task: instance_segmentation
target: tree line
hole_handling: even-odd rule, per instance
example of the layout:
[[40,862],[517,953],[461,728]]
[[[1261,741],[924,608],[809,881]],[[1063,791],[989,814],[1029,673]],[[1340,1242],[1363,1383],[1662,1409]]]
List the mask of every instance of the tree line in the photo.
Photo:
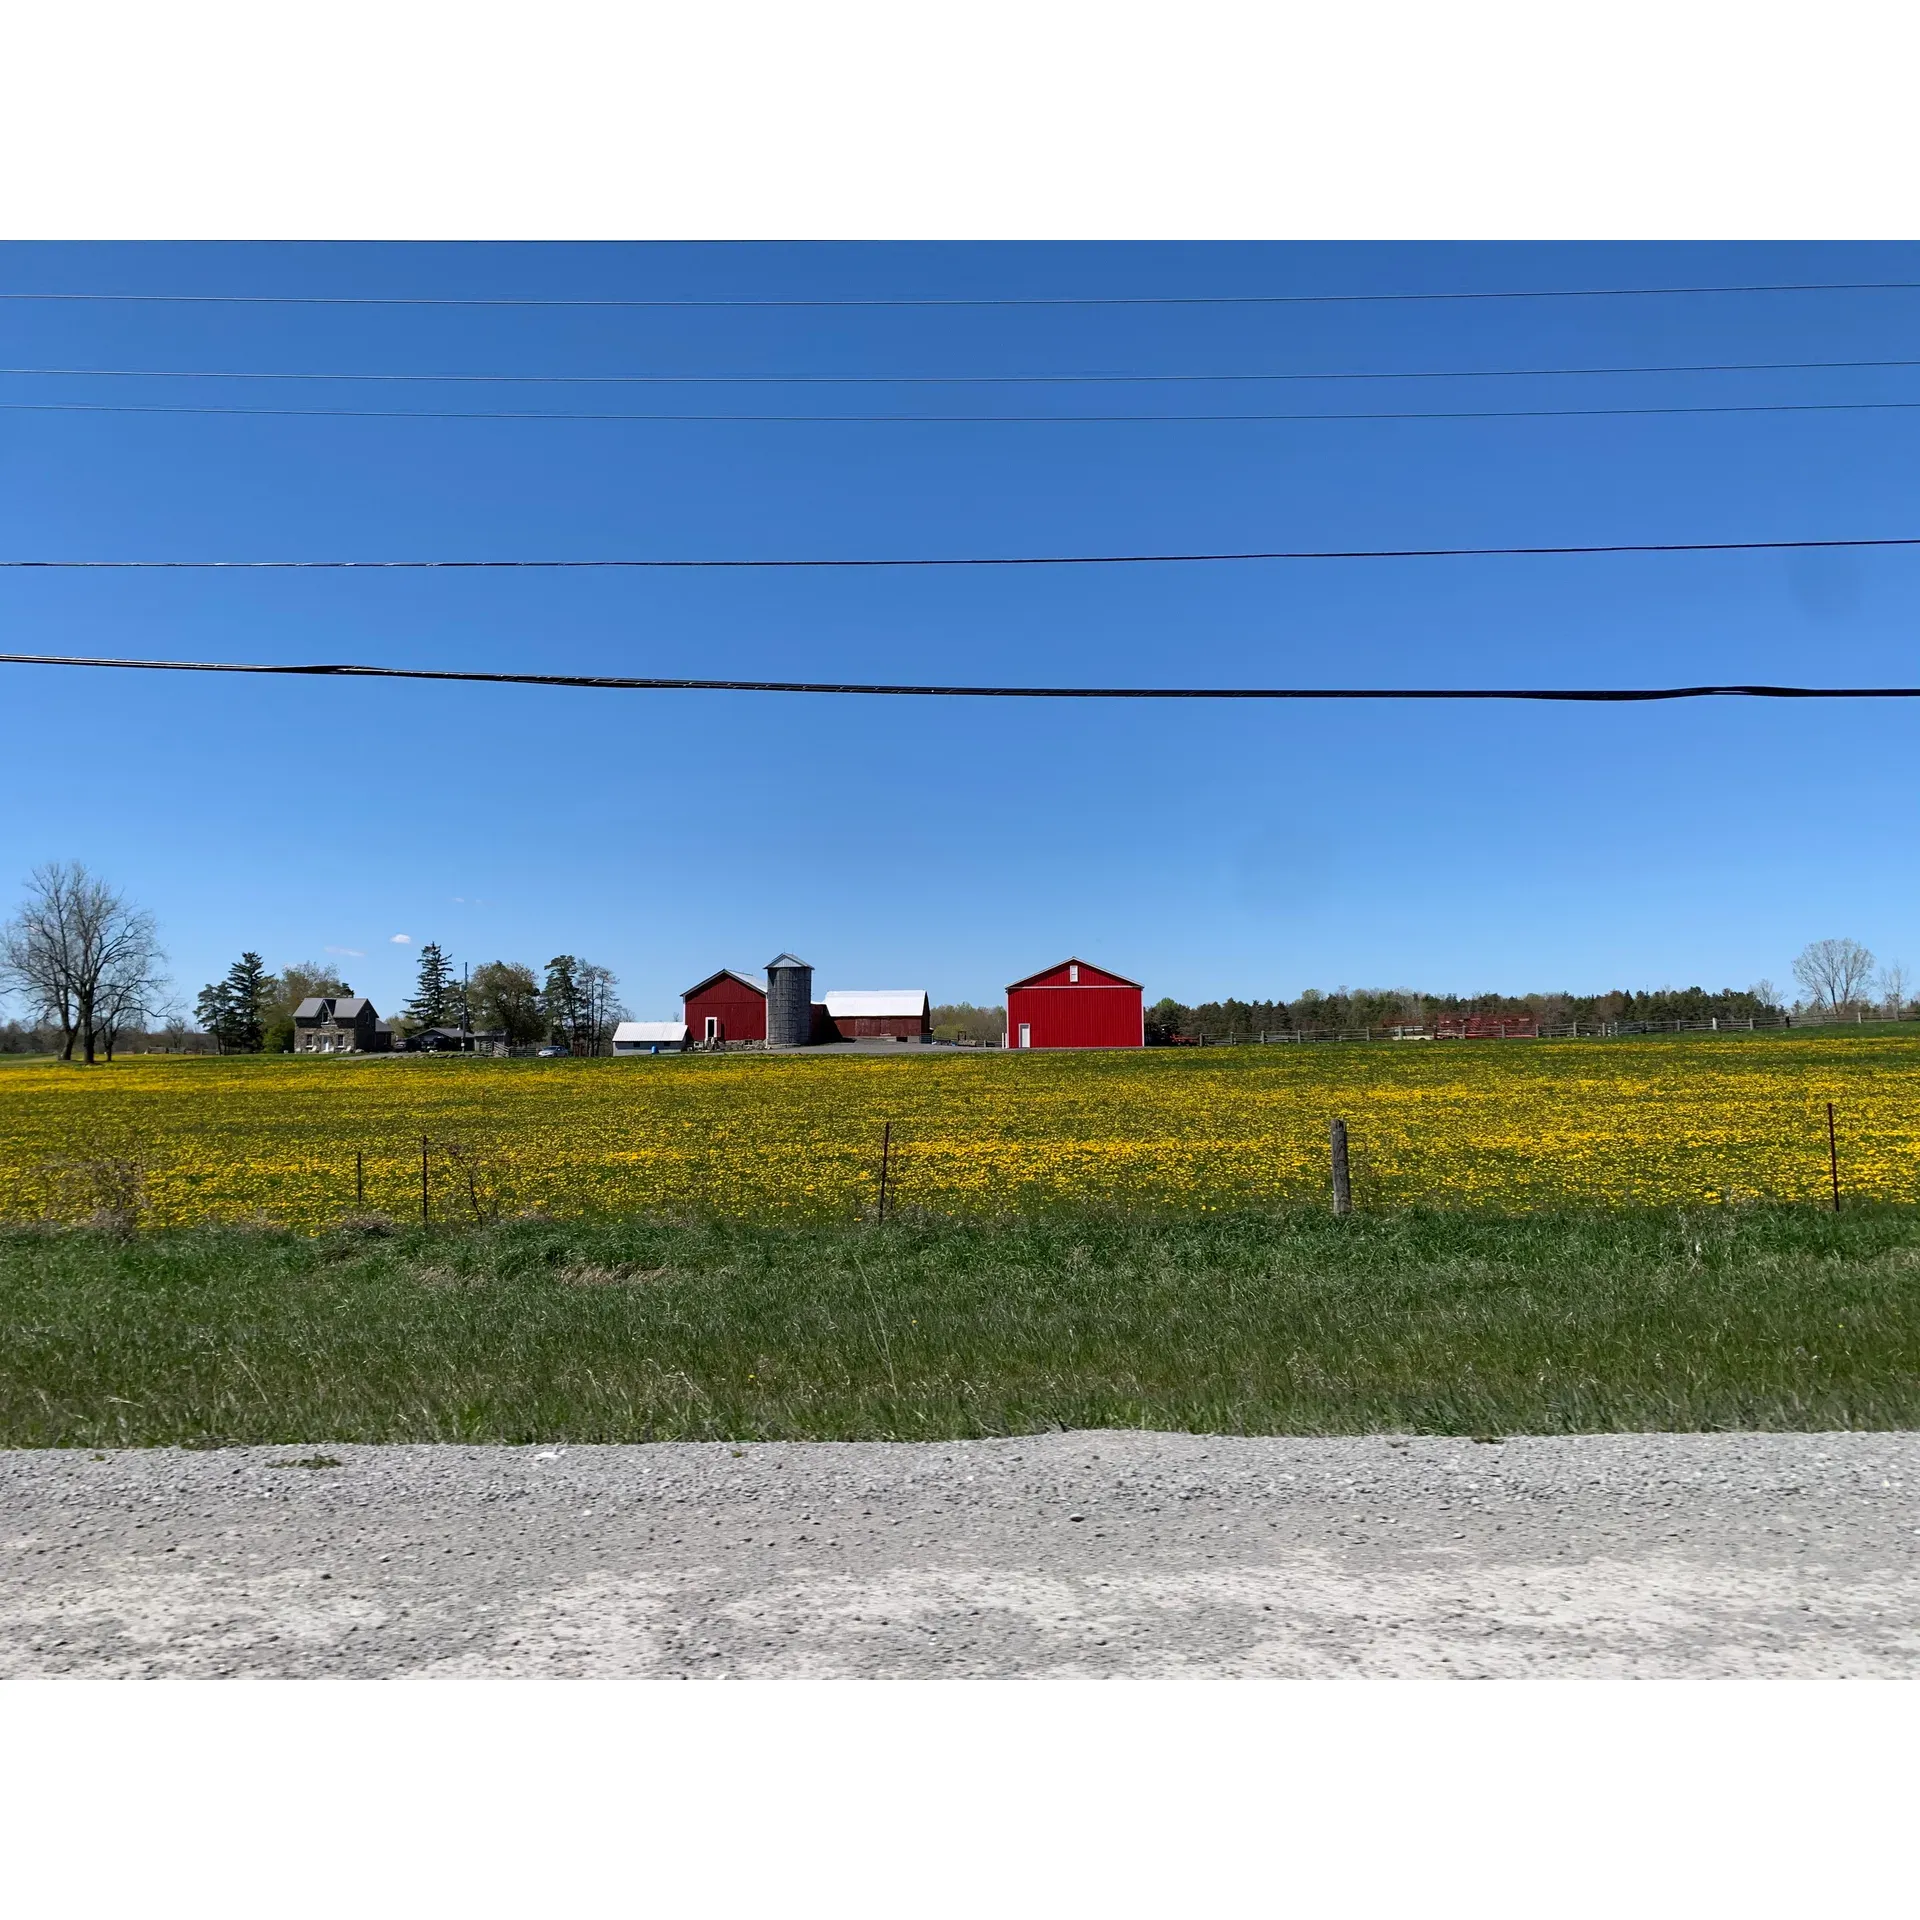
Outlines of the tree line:
[[1793,1001],[1765,978],[1746,989],[1665,988],[1637,991],[1626,989],[1587,995],[1556,991],[1524,994],[1438,995],[1411,989],[1309,989],[1292,1001],[1228,999],[1189,1006],[1167,997],[1145,1010],[1149,1044],[1197,1039],[1212,1043],[1255,1041],[1261,1033],[1307,1033],[1430,1027],[1443,1018],[1477,1014],[1531,1017],[1542,1023],[1777,1018],[1791,1011],[1841,1018],[1860,1011],[1909,1018],[1920,1012],[1906,968],[1896,961],[1880,967],[1870,949],[1848,938],[1812,942],[1793,963],[1801,997]]
[[[523,963],[495,960],[470,968],[459,967],[435,941],[420,948],[414,995],[388,1022],[398,1036],[445,1030],[499,1034],[510,1047],[549,1043],[583,1055],[607,1051],[615,1024],[628,1013],[617,997],[618,978],[607,968],[569,954],[554,956],[541,974]],[[352,987],[331,969],[311,963],[291,965],[273,974],[256,951],[242,953],[222,979],[203,988],[195,1004],[199,1023],[221,1052],[291,1052],[295,1044],[295,1012],[304,999],[351,997]]]

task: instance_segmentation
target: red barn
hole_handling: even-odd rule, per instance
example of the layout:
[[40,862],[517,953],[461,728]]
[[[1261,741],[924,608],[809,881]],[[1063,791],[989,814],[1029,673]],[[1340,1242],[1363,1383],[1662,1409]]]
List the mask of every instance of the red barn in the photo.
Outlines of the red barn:
[[685,991],[683,998],[688,1041],[693,1045],[766,1040],[766,986],[744,975],[725,968]]
[[1074,958],[1017,982],[1007,988],[1007,1045],[1012,1048],[1137,1048],[1144,1045],[1143,989],[1139,984]]

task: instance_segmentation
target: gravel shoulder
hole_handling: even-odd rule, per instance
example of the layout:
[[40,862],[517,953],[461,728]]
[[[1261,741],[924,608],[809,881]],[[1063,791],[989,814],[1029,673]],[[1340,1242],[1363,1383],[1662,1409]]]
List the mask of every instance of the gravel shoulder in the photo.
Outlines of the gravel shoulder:
[[382,1676],[891,1677],[1906,1677],[1920,1675],[1920,1434],[1616,1435],[1508,1440],[1228,1438],[1133,1432],[1080,1432],[981,1442],[519,1447],[424,1446],[0,1452],[0,1677]]

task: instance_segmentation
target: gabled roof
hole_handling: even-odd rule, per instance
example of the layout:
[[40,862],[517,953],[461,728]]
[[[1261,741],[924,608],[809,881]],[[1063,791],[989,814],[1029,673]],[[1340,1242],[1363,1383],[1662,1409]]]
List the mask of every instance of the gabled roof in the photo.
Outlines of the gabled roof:
[[369,1000],[364,996],[344,996],[336,999],[333,1004],[333,1018],[339,1022],[351,1022],[358,1019],[362,1010],[374,1011]]
[[[1084,978],[1075,984],[1083,986],[1118,986],[1143,989],[1141,983],[1096,966],[1076,956],[1070,956],[1062,961],[1009,984],[1008,992],[1047,980],[1049,976],[1060,973],[1072,966],[1078,965],[1082,970],[1100,976],[1092,981]],[[1055,984],[1065,985],[1069,983],[1063,981]]]
[[929,998],[926,990],[831,990],[822,997],[831,1017],[920,1017],[929,1010]]
[[730,979],[762,995],[767,991],[763,983],[735,970],[723,968],[683,991],[682,999],[690,998],[723,980]]
[[306,997],[296,1007],[293,1017],[296,1021],[320,1021],[331,1017],[333,1005],[331,1000],[320,997]]
[[766,971],[770,973],[775,970],[802,970],[811,972],[811,965],[790,953],[783,952],[767,963]]

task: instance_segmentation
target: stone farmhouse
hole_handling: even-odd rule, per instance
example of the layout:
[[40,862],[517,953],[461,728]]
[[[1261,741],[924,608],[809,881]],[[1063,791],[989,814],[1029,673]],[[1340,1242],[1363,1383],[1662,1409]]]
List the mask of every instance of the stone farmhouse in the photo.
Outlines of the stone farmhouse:
[[294,1011],[294,1052],[367,1053],[392,1051],[394,1037],[390,1025],[379,1018],[372,1002],[364,996],[308,997]]

